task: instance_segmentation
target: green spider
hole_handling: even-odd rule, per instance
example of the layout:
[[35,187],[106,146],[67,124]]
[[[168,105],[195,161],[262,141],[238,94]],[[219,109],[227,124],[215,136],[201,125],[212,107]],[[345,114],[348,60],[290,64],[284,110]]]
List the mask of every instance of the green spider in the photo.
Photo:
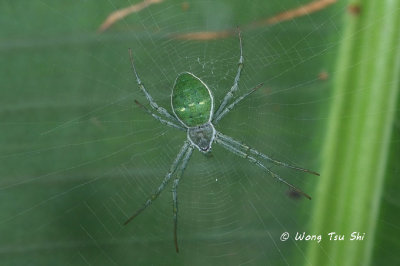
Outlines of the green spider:
[[277,180],[282,183],[286,184],[291,189],[311,200],[310,196],[283,179],[260,161],[262,159],[281,166],[316,175],[320,175],[313,171],[302,168],[276,160],[238,141],[215,130],[215,125],[237,104],[263,85],[260,84],[248,92],[234,100],[230,105],[227,105],[238,89],[238,84],[243,66],[243,57],[242,40],[240,30],[238,30],[240,49],[240,55],[237,72],[233,85],[224,98],[218,109],[214,113],[214,99],[210,90],[206,84],[192,73],[186,72],[179,74],[175,81],[171,96],[171,105],[173,114],[169,113],[165,108],[159,106],[148,93],[138,75],[134,64],[131,49],[129,51],[132,69],[136,78],[139,87],[145,95],[152,109],[158,112],[161,116],[157,115],[135,100],[136,103],[157,120],[166,125],[187,132],[187,139],[184,143],[166,175],[156,191],[149,197],[142,207],[135,212],[124,224],[128,223],[141,213],[145,209],[159,196],[175,172],[177,173],[172,186],[173,202],[174,236],[174,241],[176,252],[179,252],[177,236],[177,215],[178,211],[177,190],[178,185],[193,151],[196,147],[201,152],[205,154],[209,153],[214,142],[218,143],[224,148],[231,152],[248,160],[261,168]]

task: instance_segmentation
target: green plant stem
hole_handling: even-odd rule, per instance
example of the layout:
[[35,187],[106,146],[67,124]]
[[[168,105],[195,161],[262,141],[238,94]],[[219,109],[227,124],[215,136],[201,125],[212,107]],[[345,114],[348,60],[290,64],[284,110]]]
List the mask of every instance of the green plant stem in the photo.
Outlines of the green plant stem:
[[[323,240],[319,243],[309,243],[307,265],[370,265],[375,232],[388,157],[389,149],[399,87],[400,61],[400,0],[361,0],[359,1],[348,1],[350,5],[359,7],[346,15],[342,42],[340,47],[337,68],[335,74],[333,97],[330,116],[328,120],[326,141],[324,149],[320,183],[315,194],[315,208],[312,217],[311,234],[322,234]],[[346,236],[344,241],[329,241],[329,231]],[[364,240],[350,241],[351,232],[365,233]]]

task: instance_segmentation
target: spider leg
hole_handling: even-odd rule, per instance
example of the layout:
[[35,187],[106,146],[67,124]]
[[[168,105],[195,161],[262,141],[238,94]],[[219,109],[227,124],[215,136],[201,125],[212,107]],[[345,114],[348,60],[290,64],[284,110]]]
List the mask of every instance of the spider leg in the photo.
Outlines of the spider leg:
[[153,99],[144,86],[144,85],[140,79],[135,67],[131,49],[129,48],[128,50],[129,52],[131,64],[132,69],[136,77],[137,83],[139,87],[145,95],[145,96],[149,102],[151,107],[155,110],[160,114],[176,122],[180,122],[164,108],[159,106]]
[[178,204],[177,193],[177,189],[180,179],[181,178],[189,160],[191,155],[193,151],[193,147],[189,147],[186,152],[185,156],[182,160],[182,163],[180,168],[175,179],[174,180],[172,189],[173,197],[173,210],[174,230],[174,242],[177,254],[179,252],[177,236],[177,224]]
[[236,140],[217,131],[216,136],[219,138],[223,141],[240,148],[241,149],[247,154],[251,153],[252,154],[260,157],[277,165],[278,165],[296,170],[306,172],[317,176],[321,175],[319,173],[303,168],[285,163],[272,158]]
[[222,111],[223,111],[229,100],[233,97],[233,93],[237,91],[240,77],[243,66],[243,62],[244,60],[243,56],[242,41],[240,29],[238,27],[238,32],[240,48],[240,56],[238,64],[238,68],[236,76],[234,80],[234,84],[225,96],[221,104],[216,112],[215,111],[214,117],[218,117]]
[[167,125],[168,126],[176,128],[180,130],[186,131],[187,130],[183,127],[167,120],[163,119],[159,116],[150,111],[150,110],[143,105],[141,103],[136,100],[135,99],[135,103],[140,107],[144,109],[145,111],[156,119],[163,124]]
[[261,83],[255,87],[245,94],[236,99],[233,103],[226,107],[218,116],[214,118],[213,124],[216,125],[219,121],[223,117],[233,109],[236,104],[237,104],[251,94],[263,85],[263,83]]
[[172,175],[176,170],[178,167],[178,165],[186,151],[187,151],[190,145],[186,140],[185,142],[175,159],[171,166],[169,171],[164,178],[164,179],[158,188],[147,200],[143,205],[143,206],[136,211],[132,216],[128,218],[124,224],[125,225],[129,223],[131,221],[150,205],[160,194],[164,189],[166,185],[170,179]]
[[235,154],[241,157],[246,159],[255,164],[264,170],[268,173],[278,181],[288,186],[289,187],[293,190],[301,194],[307,198],[311,200],[311,197],[307,194],[293,185],[289,183],[278,175],[265,166],[258,160],[252,156],[247,153],[242,151],[235,147],[234,146],[217,135],[215,139],[215,141],[221,145],[222,147]]

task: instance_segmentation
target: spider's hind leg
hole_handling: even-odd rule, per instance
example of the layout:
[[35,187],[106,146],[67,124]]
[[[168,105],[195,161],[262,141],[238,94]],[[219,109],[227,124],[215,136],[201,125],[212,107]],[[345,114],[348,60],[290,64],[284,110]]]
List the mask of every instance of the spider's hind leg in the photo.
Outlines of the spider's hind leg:
[[160,114],[176,122],[180,122],[164,108],[160,106],[156,103],[152,97],[148,92],[144,86],[144,85],[139,77],[138,73],[137,73],[132,54],[132,50],[130,48],[128,49],[131,63],[132,70],[136,78],[137,83],[139,87],[145,95],[145,96],[149,103],[151,107],[155,110]]
[[135,102],[137,105],[145,110],[145,112],[149,114],[163,124],[165,124],[165,125],[185,131],[186,129],[178,124],[175,123],[164,119],[157,115],[152,112],[147,108],[139,102],[136,99]]
[[215,125],[228,113],[240,102],[246,98],[251,94],[254,92],[264,84],[262,83],[261,83],[243,95],[237,98],[234,102],[229,105],[221,112],[220,112],[218,116],[214,117],[213,124]]
[[240,54],[237,73],[234,80],[234,83],[231,88],[225,96],[221,104],[216,112],[215,111],[214,117],[218,117],[233,96],[233,93],[237,91],[242,69],[243,69],[243,64],[244,60],[243,53],[242,41],[240,29],[238,27],[238,31],[240,50]]

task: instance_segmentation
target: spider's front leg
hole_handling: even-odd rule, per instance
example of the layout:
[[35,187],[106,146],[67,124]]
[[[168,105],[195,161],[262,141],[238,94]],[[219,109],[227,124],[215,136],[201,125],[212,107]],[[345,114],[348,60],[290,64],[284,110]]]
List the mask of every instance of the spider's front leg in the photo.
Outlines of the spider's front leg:
[[131,221],[150,205],[160,194],[164,189],[171,177],[178,167],[178,166],[181,161],[183,156],[186,152],[188,149],[190,145],[187,140],[185,142],[173,163],[172,164],[169,171],[164,178],[162,182],[158,188],[147,200],[143,205],[143,206],[136,211],[132,216],[128,218],[124,225],[128,224]]
[[314,171],[303,168],[280,161],[272,158],[238,141],[230,137],[225,135],[218,131],[215,135],[223,141],[232,145],[239,148],[239,149],[248,154],[251,154],[260,157],[277,165],[284,166],[282,167],[290,168],[295,170],[309,173],[314,175],[319,176],[320,174]]
[[182,161],[181,167],[180,168],[175,179],[174,180],[172,189],[173,201],[173,210],[174,230],[174,242],[177,254],[179,252],[177,236],[177,222],[178,206],[177,189],[180,179],[181,178],[193,151],[193,147],[189,147]]
[[[311,200],[310,196],[298,188],[288,182],[265,166],[262,162],[252,155],[260,155],[261,153],[255,150],[250,148],[246,145],[240,143],[240,142],[236,141],[231,138],[226,136],[219,132],[216,133],[215,141],[222,146],[222,147],[235,154],[250,161],[264,170],[278,181],[286,185],[293,190],[301,194],[307,198]],[[285,163],[280,162],[276,160],[272,160],[268,157],[270,161],[283,166],[297,170],[302,171],[308,172],[316,175],[320,175],[317,173],[309,170],[294,166],[289,165]],[[227,140],[228,137],[231,140]]]

